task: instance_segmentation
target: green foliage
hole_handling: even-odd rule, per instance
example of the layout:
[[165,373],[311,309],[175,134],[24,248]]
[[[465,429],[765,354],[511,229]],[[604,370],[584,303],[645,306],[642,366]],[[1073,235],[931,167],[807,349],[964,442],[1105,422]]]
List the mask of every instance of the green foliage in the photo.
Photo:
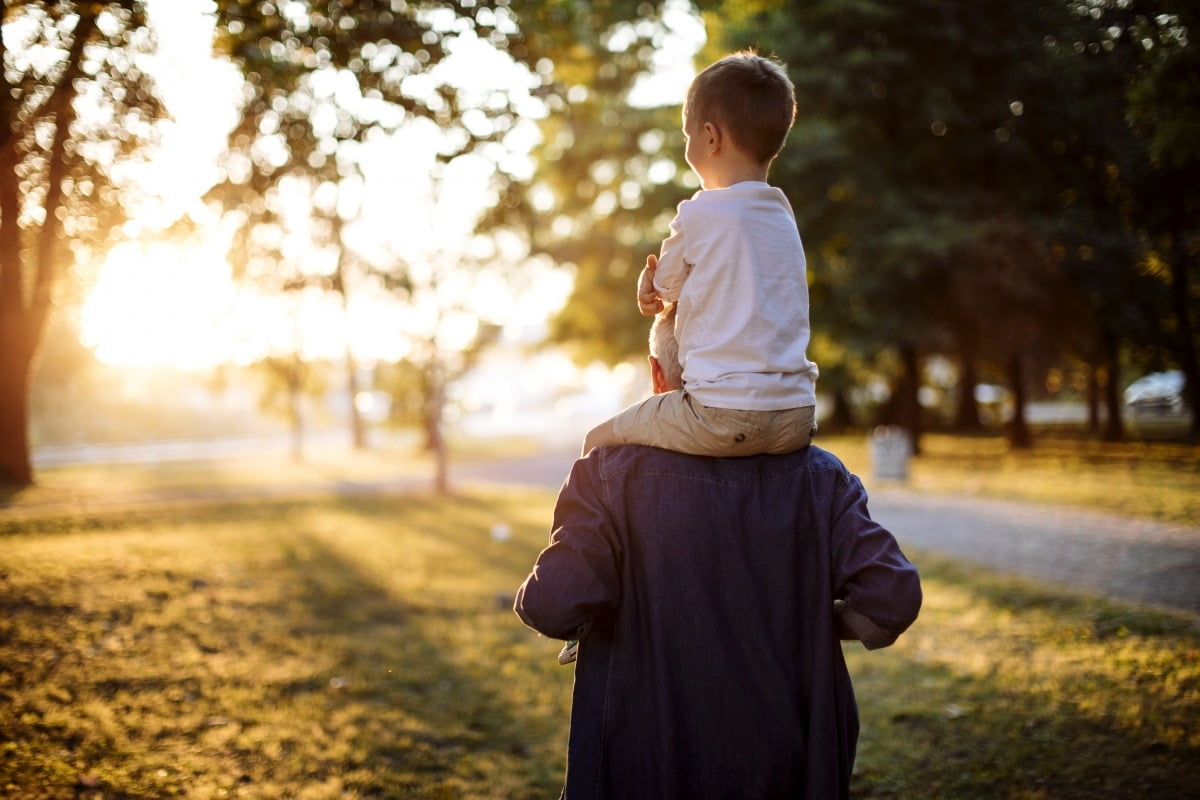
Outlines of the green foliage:
[[564,310],[551,322],[551,339],[571,346],[580,360],[602,359],[613,363],[644,352],[649,323],[639,315],[634,302],[636,279],[648,255],[657,253],[676,205],[695,189],[682,162],[683,143],[678,107],[641,108],[630,105],[628,96],[638,78],[649,71],[654,53],[667,31],[661,18],[662,3],[611,2],[590,4],[527,4],[519,9],[518,21],[537,68],[553,75],[550,115],[541,123],[543,141],[534,153],[539,168],[530,183],[511,185],[505,198],[486,223],[526,231],[534,252],[547,254],[575,274],[575,286]]
[[[771,175],[792,199],[810,256],[814,328],[866,354],[897,345],[1005,364],[1016,356],[1048,362],[1071,354],[1116,373],[1118,343],[1157,348],[1160,358],[1194,371],[1197,322],[1194,280],[1186,277],[1194,251],[1194,215],[1177,210],[1194,206],[1197,181],[1179,167],[1195,157],[1197,137],[1182,136],[1194,122],[1187,99],[1196,85],[1193,47],[1184,46],[1197,18],[1188,4],[1170,2],[998,3],[983,14],[965,4],[940,0],[908,0],[898,3],[825,0],[800,4],[731,2],[706,4],[710,35],[709,57],[748,45],[779,56],[790,68],[800,105],[796,129]],[[1173,294],[1143,266],[1147,257],[1172,264]],[[1114,392],[1109,413],[1118,414]]]
[[[1,261],[6,272],[24,264],[31,275],[62,267],[69,257],[91,254],[107,243],[114,227],[124,221],[122,203],[137,188],[118,184],[113,167],[134,156],[155,138],[154,122],[165,113],[151,78],[136,65],[139,57],[153,50],[154,41],[141,2],[21,2],[4,10],[4,91],[0,93],[0,147],[5,153],[3,225],[9,235],[20,228],[23,249],[3,251]],[[78,115],[74,104],[82,98],[98,107],[96,113]],[[10,283],[3,283],[5,313],[22,298],[9,297]]]

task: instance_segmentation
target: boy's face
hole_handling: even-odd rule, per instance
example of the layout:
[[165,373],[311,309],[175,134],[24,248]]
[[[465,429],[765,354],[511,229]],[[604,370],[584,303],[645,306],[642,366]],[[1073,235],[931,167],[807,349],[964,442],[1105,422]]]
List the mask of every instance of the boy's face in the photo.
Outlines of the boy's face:
[[706,188],[707,179],[709,172],[710,158],[707,133],[694,116],[684,115],[683,130],[686,142],[685,153],[685,160],[697,175],[700,180],[702,188]]

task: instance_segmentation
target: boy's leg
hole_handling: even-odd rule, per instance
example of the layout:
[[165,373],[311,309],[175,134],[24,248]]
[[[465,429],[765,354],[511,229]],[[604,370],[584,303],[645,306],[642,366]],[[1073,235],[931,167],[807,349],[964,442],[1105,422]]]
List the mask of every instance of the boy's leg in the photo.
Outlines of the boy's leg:
[[581,456],[586,456],[588,452],[597,447],[619,444],[623,443],[617,438],[615,427],[615,418],[610,418],[591,429],[585,436]]
[[599,446],[625,444],[648,445],[690,454],[710,456],[742,456],[766,453],[790,453],[810,445],[815,425],[815,407],[811,406],[775,411],[753,411],[707,407],[697,402],[684,391],[677,390],[653,396],[628,408],[590,430],[585,438],[582,455]]
[[694,455],[713,456],[751,455],[765,452],[766,412],[753,412],[705,407],[684,391],[678,390],[657,395],[638,405],[632,406],[614,419],[614,429],[620,442],[643,444]]
[[665,401],[674,400],[673,395],[683,395],[680,391],[654,395],[628,407],[615,416],[592,428],[585,436],[581,455],[585,456],[595,447],[630,444],[657,446],[672,449],[670,442],[686,436],[663,429],[665,424],[667,428],[671,426],[660,409]]
[[779,454],[793,452],[809,446],[816,431],[815,406],[807,406],[770,412],[766,452]]
[[814,418],[815,406],[771,411],[747,410],[710,407],[689,400],[687,408],[692,440],[683,451],[700,455],[737,457],[769,453],[784,454],[799,451],[810,445],[815,427]]

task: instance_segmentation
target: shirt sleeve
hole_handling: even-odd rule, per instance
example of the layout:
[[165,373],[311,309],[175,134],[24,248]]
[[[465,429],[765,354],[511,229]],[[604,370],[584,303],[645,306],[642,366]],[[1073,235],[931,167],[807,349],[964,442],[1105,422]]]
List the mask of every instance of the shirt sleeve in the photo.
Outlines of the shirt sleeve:
[[683,219],[687,201],[683,201],[677,208],[677,214],[670,224],[670,235],[661,245],[657,268],[655,272],[654,285],[660,296],[666,302],[677,302],[682,288],[689,274],[691,265],[687,263],[685,256],[685,241]]
[[832,543],[834,591],[842,627],[848,630],[870,650],[890,646],[916,619],[922,602],[922,592],[917,571],[904,555],[893,535],[870,517],[867,507],[867,494],[859,479],[850,475],[838,494],[834,509]]
[[620,599],[620,548],[616,545],[615,528],[603,502],[598,470],[599,451],[594,452],[576,462],[556,504],[549,546],[539,554],[530,574],[518,589],[513,610],[526,625],[547,636],[559,639],[578,638],[580,631],[585,630],[596,616],[616,607]]

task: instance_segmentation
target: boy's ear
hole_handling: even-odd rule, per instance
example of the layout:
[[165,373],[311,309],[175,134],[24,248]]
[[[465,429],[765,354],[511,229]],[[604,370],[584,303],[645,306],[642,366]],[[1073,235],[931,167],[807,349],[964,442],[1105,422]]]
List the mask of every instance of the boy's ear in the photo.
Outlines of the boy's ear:
[[723,142],[723,133],[720,127],[711,122],[705,122],[702,129],[705,140],[707,150],[710,155],[720,150]]

